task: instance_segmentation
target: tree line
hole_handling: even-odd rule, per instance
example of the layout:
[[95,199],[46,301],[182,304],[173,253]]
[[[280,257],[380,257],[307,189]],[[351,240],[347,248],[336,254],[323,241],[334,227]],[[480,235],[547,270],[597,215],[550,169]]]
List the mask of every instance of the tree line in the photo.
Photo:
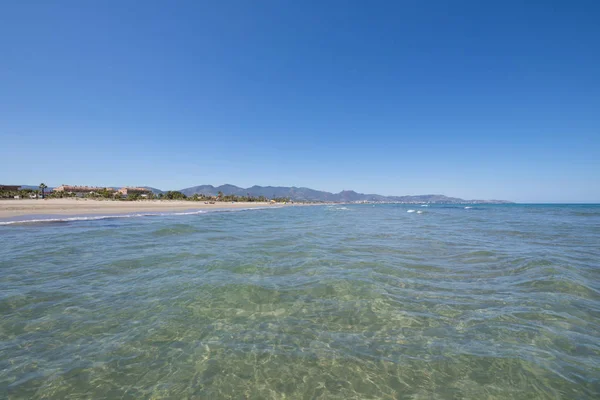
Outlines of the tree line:
[[211,201],[234,202],[267,202],[271,200],[278,202],[289,202],[292,200],[287,197],[276,197],[270,199],[264,196],[252,196],[248,194],[247,196],[229,195],[224,195],[223,192],[218,192],[217,196],[201,194],[194,194],[190,196],[186,196],[184,193],[177,191],[168,191],[157,195],[156,198],[161,199],[183,200],[196,201]]
[[44,183],[39,184],[39,189],[33,189],[27,188],[16,190],[6,190],[4,189],[0,190],[0,198],[13,198],[18,197],[22,198],[26,197],[30,197],[33,195],[36,197],[40,197],[44,198],[47,197],[45,191],[48,186]]
[[[114,191],[105,188],[89,193],[83,194],[82,198],[101,199],[107,199],[127,201],[135,201],[143,199],[185,200],[190,201],[241,202],[267,202],[271,200],[278,202],[289,202],[292,200],[287,197],[275,197],[271,199],[264,196],[252,196],[249,194],[246,196],[226,195],[222,192],[218,192],[217,196],[201,194],[195,194],[191,196],[187,196],[183,193],[178,191],[169,191],[162,193],[149,193],[144,197],[138,193],[131,193],[127,197],[123,197]],[[66,192],[44,192],[47,187],[43,182],[38,189],[22,189],[14,191],[4,190],[0,190],[0,198],[11,199],[17,196],[21,198],[28,198],[33,195],[44,198],[73,198],[78,196],[74,193]]]

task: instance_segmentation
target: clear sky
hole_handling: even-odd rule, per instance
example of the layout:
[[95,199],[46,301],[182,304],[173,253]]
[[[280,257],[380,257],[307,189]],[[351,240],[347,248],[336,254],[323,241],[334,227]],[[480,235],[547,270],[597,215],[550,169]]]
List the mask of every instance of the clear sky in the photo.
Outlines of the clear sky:
[[526,202],[600,202],[600,1],[306,1],[270,0],[261,1],[20,1],[0,1],[0,184],[36,184],[147,185],[167,190],[202,184],[303,186],[336,192],[345,189],[390,195],[438,193],[466,198],[495,198]]

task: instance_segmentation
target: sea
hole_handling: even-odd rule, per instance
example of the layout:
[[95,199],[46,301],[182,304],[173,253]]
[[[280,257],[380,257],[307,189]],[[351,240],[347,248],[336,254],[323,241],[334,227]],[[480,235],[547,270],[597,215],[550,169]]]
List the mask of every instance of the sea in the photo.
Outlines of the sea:
[[431,205],[357,204],[169,214],[52,218],[36,217],[34,221],[0,221],[0,399],[600,399],[600,205]]

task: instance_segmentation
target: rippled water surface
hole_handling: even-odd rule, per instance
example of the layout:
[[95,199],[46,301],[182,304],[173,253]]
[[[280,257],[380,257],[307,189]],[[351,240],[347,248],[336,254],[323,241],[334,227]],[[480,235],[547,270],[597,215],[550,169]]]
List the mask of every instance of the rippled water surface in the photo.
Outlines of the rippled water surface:
[[307,207],[0,226],[0,398],[93,399],[111,398],[178,399],[434,399],[543,398],[588,399],[600,397],[600,206],[448,206],[350,205]]

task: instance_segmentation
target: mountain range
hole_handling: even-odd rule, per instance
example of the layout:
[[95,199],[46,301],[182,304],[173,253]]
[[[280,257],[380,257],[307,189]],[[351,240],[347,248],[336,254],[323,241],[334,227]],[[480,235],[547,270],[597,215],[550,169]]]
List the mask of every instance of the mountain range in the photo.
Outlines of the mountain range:
[[302,187],[254,186],[247,188],[243,188],[229,184],[219,186],[207,185],[203,185],[186,188],[179,190],[187,196],[191,196],[195,194],[201,194],[215,196],[220,192],[226,195],[234,195],[243,196],[250,195],[255,197],[262,196],[269,198],[289,198],[295,201],[317,201],[340,202],[357,202],[364,201],[387,202],[420,203],[437,203],[452,204],[461,203],[495,204],[510,203],[509,201],[501,200],[468,200],[436,194],[419,195],[409,196],[386,196],[375,194],[364,194],[349,190],[345,190],[338,193],[333,193]]
[[[201,185],[178,190],[188,196],[196,194],[202,194],[216,197],[220,191],[225,195],[247,196],[248,194],[254,197],[263,196],[267,198],[289,198],[296,201],[339,202],[359,202],[363,201],[376,202],[424,203],[451,204],[463,204],[467,203],[484,204],[503,204],[512,202],[504,200],[470,200],[436,194],[397,196],[386,196],[375,194],[368,194],[358,193],[352,190],[345,190],[338,193],[334,193],[302,187],[260,186],[256,185],[248,188],[244,188],[229,184],[219,186],[207,185]],[[164,193],[164,190],[151,187],[143,186],[156,194]],[[25,189],[39,189],[34,185],[21,185]],[[51,191],[53,187],[48,187],[46,191]]]

